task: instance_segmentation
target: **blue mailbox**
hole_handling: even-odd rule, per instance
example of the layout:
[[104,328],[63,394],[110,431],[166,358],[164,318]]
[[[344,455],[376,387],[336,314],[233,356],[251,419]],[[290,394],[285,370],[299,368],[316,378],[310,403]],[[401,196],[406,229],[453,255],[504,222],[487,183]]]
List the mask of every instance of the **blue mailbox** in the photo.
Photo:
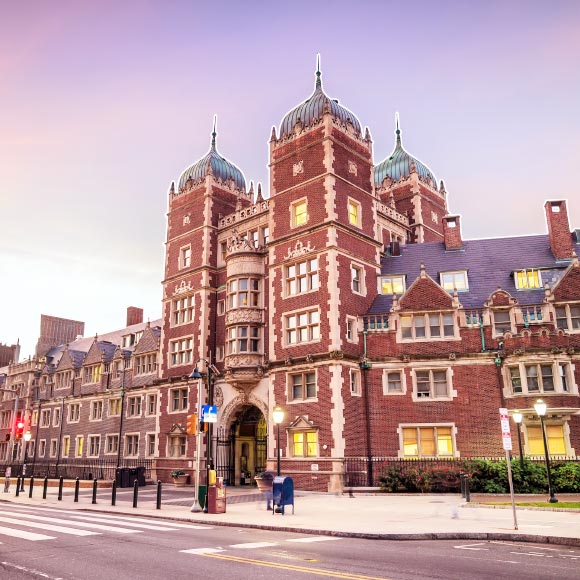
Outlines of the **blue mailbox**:
[[284,515],[286,505],[292,505],[292,512],[294,515],[294,487],[292,478],[288,477],[278,476],[273,479],[272,496],[273,503],[272,508],[273,515],[275,513],[281,513]]

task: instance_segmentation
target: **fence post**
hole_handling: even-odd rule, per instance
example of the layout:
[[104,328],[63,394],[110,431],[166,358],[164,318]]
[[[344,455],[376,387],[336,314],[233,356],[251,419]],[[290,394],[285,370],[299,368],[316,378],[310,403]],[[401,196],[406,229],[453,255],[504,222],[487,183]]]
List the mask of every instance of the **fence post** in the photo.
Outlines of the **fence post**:
[[20,477],[19,475],[16,481],[16,497],[19,497],[20,491]]
[[64,479],[62,475],[59,479],[58,499],[58,501],[61,501],[62,499],[63,485]]
[[93,487],[92,500],[92,504],[96,504],[97,502],[97,498],[96,500],[97,494],[97,480],[96,477],[93,481]]
[[29,498],[32,498],[33,493],[34,481],[34,476],[32,476],[30,477],[29,486],[30,484],[29,491]]
[[43,484],[43,499],[46,499],[47,497],[48,480],[48,476],[45,476]]
[[79,498],[79,493],[80,481],[78,476],[75,481],[74,501],[74,502],[78,502]]
[[135,479],[134,483],[133,496],[133,508],[137,508],[138,498],[138,479]]
[[156,509],[161,509],[161,500],[162,486],[162,482],[159,480],[158,479],[157,486],[157,496]]
[[116,505],[116,499],[117,485],[116,480],[113,480],[112,488],[112,492],[111,505],[114,506]]

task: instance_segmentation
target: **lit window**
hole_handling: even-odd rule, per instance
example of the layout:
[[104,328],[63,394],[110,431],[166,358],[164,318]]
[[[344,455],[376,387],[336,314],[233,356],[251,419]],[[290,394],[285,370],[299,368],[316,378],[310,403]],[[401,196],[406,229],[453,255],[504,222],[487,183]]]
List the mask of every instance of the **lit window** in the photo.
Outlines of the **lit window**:
[[402,276],[395,276],[381,277],[381,293],[387,295],[395,294],[400,295],[405,292],[405,277],[401,275]]
[[293,295],[302,293],[317,289],[319,284],[318,271],[318,258],[312,258],[286,266],[285,270],[286,278],[286,291],[287,295]]
[[320,322],[319,313],[316,309],[315,311],[302,312],[286,316],[286,338],[287,344],[296,344],[318,340],[320,337]]
[[516,286],[518,290],[536,289],[541,288],[541,278],[540,271],[531,269],[527,270],[523,270],[514,272],[515,276]]
[[418,427],[405,427],[402,429],[403,435],[403,457],[449,457],[454,455],[454,451],[452,431],[452,427],[446,426]]
[[102,366],[99,362],[99,364],[86,367],[83,370],[83,383],[86,384],[98,383],[101,379],[102,370]]
[[449,386],[447,380],[447,374],[446,370],[415,370],[416,386],[416,395],[417,399],[428,399],[449,398]]
[[62,457],[68,457],[70,452],[70,436],[65,436],[64,438],[63,436],[62,447]]
[[[565,439],[563,425],[554,425],[546,424],[545,427],[549,455],[558,455],[567,456],[567,452]],[[544,456],[544,447],[543,436],[541,426],[527,426],[528,451],[530,455]]]
[[407,340],[438,339],[455,338],[455,332],[454,317],[452,313],[424,313],[426,314],[404,315],[400,317],[401,333],[401,340]]
[[358,227],[360,227],[360,204],[354,200],[350,199],[348,202],[348,213],[349,223]]
[[170,345],[170,358],[171,366],[178,366],[191,364],[192,360],[193,339],[189,338],[171,341]]
[[185,457],[186,453],[186,436],[182,435],[173,435],[168,438],[169,454],[170,457]]
[[293,204],[291,207],[292,209],[292,225],[295,227],[303,225],[307,223],[308,219],[307,208],[307,204],[306,200],[302,200]]
[[316,398],[316,376],[315,372],[307,372],[305,373],[290,374],[289,379],[289,399],[292,401]]
[[255,278],[240,278],[230,281],[228,284],[228,309],[231,309],[243,307],[259,307],[260,303],[260,281]]
[[194,298],[192,295],[187,297],[179,298],[172,301],[172,309],[173,313],[172,320],[174,326],[191,322],[193,320],[194,310]]
[[580,304],[567,304],[555,307],[556,315],[556,319],[557,327],[561,329],[573,331],[580,330]]
[[190,267],[191,263],[191,246],[187,246],[180,249],[179,266],[180,269],[186,268]]
[[109,402],[109,416],[119,416],[121,412],[121,400],[120,398],[116,398],[114,399],[110,399]]
[[455,289],[459,292],[468,290],[468,286],[467,271],[457,271],[455,272],[445,272],[440,274],[441,285],[446,291],[453,292]]
[[499,310],[493,312],[494,332],[496,336],[503,336],[507,332],[511,332],[512,330],[511,319],[509,310]]
[[293,444],[292,455],[298,457],[310,457],[318,455],[318,440],[316,431],[301,431],[292,433],[292,442]]
[[362,293],[362,269],[357,266],[351,265],[351,276],[352,288],[353,292],[358,293]]
[[258,327],[250,326],[240,326],[236,327],[228,328],[228,354],[232,354],[248,352],[255,353],[260,352],[260,330]]
[[75,456],[78,457],[82,457],[83,453],[84,436],[77,436],[75,442]]

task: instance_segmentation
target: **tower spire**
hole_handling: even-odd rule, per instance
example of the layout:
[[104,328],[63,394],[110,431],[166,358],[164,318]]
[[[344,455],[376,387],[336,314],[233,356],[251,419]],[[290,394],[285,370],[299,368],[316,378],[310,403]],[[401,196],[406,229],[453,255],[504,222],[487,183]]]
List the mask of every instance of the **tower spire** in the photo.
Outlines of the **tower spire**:
[[315,87],[317,89],[322,88],[321,74],[320,67],[320,53],[318,53],[317,56],[316,80]]
[[399,114],[397,111],[395,115],[396,121],[396,136],[397,146],[402,146],[401,144],[401,140],[400,119]]
[[214,114],[213,127],[212,134],[211,147],[214,151],[216,148],[216,138],[217,132],[216,134],[217,118],[217,114]]

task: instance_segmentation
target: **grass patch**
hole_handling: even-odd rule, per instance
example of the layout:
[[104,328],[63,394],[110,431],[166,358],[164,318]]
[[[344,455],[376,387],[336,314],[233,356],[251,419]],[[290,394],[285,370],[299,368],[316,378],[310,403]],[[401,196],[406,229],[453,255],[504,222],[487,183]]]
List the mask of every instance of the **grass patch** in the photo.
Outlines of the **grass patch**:
[[[561,501],[557,503],[541,502],[516,502],[516,506],[521,507],[544,507],[557,508],[576,509],[580,510],[580,502],[565,502]],[[480,502],[489,505],[502,505],[511,506],[511,502]]]

